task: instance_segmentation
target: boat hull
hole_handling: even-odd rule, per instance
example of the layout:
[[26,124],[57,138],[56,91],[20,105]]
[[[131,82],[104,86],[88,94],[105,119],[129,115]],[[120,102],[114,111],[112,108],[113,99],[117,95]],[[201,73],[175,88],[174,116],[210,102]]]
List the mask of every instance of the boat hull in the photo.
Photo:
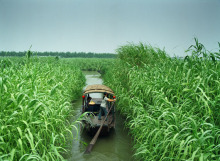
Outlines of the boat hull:
[[[85,128],[87,132],[91,135],[95,135],[99,128],[100,128],[101,124],[104,120],[104,116],[102,116],[101,120],[98,120],[98,116],[87,116],[87,119],[83,121],[84,126],[84,130]],[[111,114],[108,118],[108,120],[104,122],[103,126],[101,130],[100,135],[107,135],[111,130],[115,128],[115,118],[114,120]]]

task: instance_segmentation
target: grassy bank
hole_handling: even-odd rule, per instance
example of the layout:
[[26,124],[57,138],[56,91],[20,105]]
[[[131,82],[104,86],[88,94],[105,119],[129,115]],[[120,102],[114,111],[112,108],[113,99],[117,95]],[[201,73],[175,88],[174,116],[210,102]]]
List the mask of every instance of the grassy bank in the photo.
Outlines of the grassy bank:
[[71,131],[73,123],[68,123],[68,118],[73,110],[70,102],[78,98],[85,83],[85,79],[80,69],[76,65],[51,58],[32,58],[27,56],[27,58],[1,58],[0,61],[0,137],[0,160],[63,160],[62,153],[65,153],[66,141],[66,137],[71,137],[72,133]]
[[117,107],[120,112],[127,117],[127,124],[134,139],[135,159],[140,160],[218,160],[220,156],[220,70],[219,53],[210,53],[205,50],[204,46],[196,41],[196,45],[191,46],[190,50],[193,56],[189,56],[182,60],[171,58],[162,50],[141,44],[138,45],[130,44],[121,47],[117,50],[120,59],[115,62],[114,67],[109,70],[104,76],[105,84],[109,85],[115,92],[118,98],[118,102]]

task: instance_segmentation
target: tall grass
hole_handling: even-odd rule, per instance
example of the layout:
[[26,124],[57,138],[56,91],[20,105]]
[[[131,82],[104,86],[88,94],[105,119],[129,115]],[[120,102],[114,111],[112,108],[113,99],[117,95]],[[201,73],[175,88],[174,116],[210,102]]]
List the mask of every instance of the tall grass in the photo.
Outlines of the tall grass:
[[192,52],[192,56],[185,57],[185,60],[180,60],[176,58],[170,58],[165,51],[142,44],[137,45],[131,44],[118,48],[118,52],[120,59],[115,63],[114,68],[109,69],[105,76],[105,84],[109,85],[115,92],[118,97],[118,103],[117,107],[123,115],[127,116],[127,124],[134,139],[135,156],[137,160],[216,160],[220,159],[220,63],[218,60],[219,53],[209,53],[204,47],[196,38],[196,45],[191,46],[188,50]]
[[0,139],[0,160],[63,160],[62,153],[65,153],[65,149],[67,140],[72,134],[71,130],[74,124],[68,122],[68,118],[73,110],[72,108],[71,101],[77,99],[85,83],[85,79],[80,69],[73,64],[64,63],[51,58],[43,58],[41,59],[28,57],[28,62],[23,58],[6,58],[0,59]]

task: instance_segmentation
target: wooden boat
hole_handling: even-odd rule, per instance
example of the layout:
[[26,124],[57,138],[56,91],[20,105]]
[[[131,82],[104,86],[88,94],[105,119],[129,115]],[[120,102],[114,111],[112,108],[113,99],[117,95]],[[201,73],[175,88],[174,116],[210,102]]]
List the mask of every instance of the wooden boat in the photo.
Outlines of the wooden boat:
[[[100,106],[103,99],[103,95],[105,92],[109,95],[107,97],[111,99],[114,99],[115,97],[114,92],[108,87],[104,85],[97,84],[95,85],[89,85],[84,91],[82,98],[83,98],[82,103],[82,114],[85,113],[85,119],[83,122],[87,131],[92,135],[94,135],[97,131],[101,124],[104,120],[105,116],[104,113],[102,113],[101,120],[98,120],[98,116],[100,111]],[[115,128],[115,104],[114,106],[113,102],[108,102],[107,100],[107,109],[111,109],[109,108],[112,107],[111,111],[110,111],[106,121],[104,122],[101,134],[105,134],[111,131],[109,130]]]

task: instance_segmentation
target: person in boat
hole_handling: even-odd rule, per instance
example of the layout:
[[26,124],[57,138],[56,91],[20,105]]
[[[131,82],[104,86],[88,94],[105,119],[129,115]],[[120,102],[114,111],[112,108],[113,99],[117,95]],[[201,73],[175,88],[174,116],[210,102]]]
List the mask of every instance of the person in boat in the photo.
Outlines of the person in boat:
[[87,106],[88,106],[92,98],[89,96],[88,95],[87,102]]
[[[114,99],[110,99],[107,97],[107,93],[105,91],[104,94],[103,99],[100,106],[100,110],[98,118],[98,120],[101,120],[101,116],[104,111],[105,117],[106,117],[108,112],[107,101],[110,102],[116,101]],[[107,119],[106,120],[107,122]]]

